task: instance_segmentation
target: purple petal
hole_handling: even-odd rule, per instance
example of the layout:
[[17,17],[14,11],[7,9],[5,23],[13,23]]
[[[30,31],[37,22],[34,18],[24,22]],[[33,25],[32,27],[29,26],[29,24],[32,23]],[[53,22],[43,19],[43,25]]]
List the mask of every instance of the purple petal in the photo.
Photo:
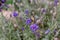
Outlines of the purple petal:
[[48,34],[50,31],[50,29],[49,29],[45,31],[45,34]]

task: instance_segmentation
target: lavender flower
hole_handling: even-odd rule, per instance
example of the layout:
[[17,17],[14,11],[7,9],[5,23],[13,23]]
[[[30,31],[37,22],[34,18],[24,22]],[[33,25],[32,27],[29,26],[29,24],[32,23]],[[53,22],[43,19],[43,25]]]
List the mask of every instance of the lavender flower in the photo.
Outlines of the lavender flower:
[[18,14],[15,10],[13,13],[14,18],[15,17],[19,16],[18,15]]
[[46,12],[45,8],[44,10],[43,8],[42,12]]
[[25,14],[29,14],[29,10],[27,9],[23,12],[25,12]]
[[45,34],[48,34],[50,31],[50,29],[49,29],[45,31]]
[[54,5],[57,6],[58,0],[54,0]]
[[41,12],[45,14],[46,10],[47,9],[43,8],[42,7]]
[[36,32],[35,35],[39,38],[40,37],[40,33]]
[[24,27],[21,28],[23,32],[25,29]]
[[17,2],[20,2],[22,0],[17,0]]
[[38,30],[39,28],[40,27],[36,24],[31,24],[30,27],[31,31],[34,32]]
[[1,0],[2,3],[5,3],[7,1],[5,0]]
[[57,30],[56,28],[54,31],[54,34],[56,34]]
[[29,18],[27,19],[26,20],[26,24],[30,24],[31,23],[31,19]]

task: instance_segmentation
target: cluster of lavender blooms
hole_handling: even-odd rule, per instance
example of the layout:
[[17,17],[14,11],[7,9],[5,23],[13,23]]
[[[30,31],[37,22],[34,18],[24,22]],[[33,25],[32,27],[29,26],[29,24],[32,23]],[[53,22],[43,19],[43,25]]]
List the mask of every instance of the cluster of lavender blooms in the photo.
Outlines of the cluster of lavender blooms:
[[[56,37],[58,39],[60,38],[60,33],[59,32],[60,32],[60,28],[58,27],[58,23],[57,23],[57,15],[60,14],[58,13],[57,8],[58,8],[60,3],[59,3],[59,0],[54,0],[52,1],[52,0],[44,0],[42,1],[42,0],[13,0],[13,4],[10,4],[14,6],[14,8],[12,8],[13,11],[10,10],[11,11],[10,17],[12,18],[7,20],[7,23],[6,24],[8,25],[6,26],[7,28],[5,28],[5,31],[6,31],[4,35],[5,35],[5,37],[7,38],[6,40],[10,40],[11,39],[11,40],[55,40]],[[0,1],[0,6],[2,6],[2,4],[6,2],[6,0],[5,0],[4,1],[2,0]],[[6,11],[9,10],[10,7],[9,8],[8,7]],[[3,9],[2,9],[1,13],[2,13]],[[10,32],[10,35],[8,34]],[[9,28],[8,30],[7,28]],[[0,10],[1,10],[1,7]],[[13,39],[16,38],[16,39]],[[8,31],[10,31],[8,32]],[[14,35],[12,36],[12,35]],[[14,37],[14,36],[16,36]],[[14,9],[14,10],[13,10]],[[7,32],[7,33],[6,32]],[[11,36],[11,37],[10,36]]]
[[1,12],[1,7],[4,2],[5,4],[5,0],[1,0],[0,3],[0,10]]

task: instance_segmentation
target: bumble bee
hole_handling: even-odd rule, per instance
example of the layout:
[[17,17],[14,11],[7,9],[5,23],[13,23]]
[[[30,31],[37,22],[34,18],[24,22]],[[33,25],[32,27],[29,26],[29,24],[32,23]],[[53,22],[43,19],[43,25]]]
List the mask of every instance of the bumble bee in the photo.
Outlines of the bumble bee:
[[43,23],[39,23],[40,28],[44,28],[44,24]]
[[32,24],[35,23],[35,19],[34,16],[31,16]]

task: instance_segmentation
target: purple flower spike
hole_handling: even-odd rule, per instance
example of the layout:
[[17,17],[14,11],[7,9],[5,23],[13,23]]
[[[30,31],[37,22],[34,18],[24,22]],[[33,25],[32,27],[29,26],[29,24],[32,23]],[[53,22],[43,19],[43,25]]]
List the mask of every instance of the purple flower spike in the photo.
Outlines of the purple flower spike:
[[31,23],[31,19],[29,17],[27,20],[26,18],[26,23],[27,25]]
[[45,8],[44,10],[43,8],[42,12],[46,12]]
[[15,10],[13,13],[14,18],[15,17],[19,16],[18,15],[18,14]]
[[50,29],[49,29],[45,31],[45,34],[48,34],[50,31]]
[[54,31],[54,34],[56,34],[57,30],[56,28]]
[[25,29],[24,27],[21,28],[23,32]]
[[25,14],[29,14],[29,10],[27,9],[23,12],[25,12]]
[[41,10],[42,13],[45,13],[46,11],[45,7],[44,9],[43,7]]
[[17,2],[20,2],[22,0],[17,0]]
[[54,5],[57,6],[58,0],[54,0]]
[[1,0],[2,3],[5,3],[7,1],[5,0]]
[[40,27],[36,24],[32,24],[31,26],[30,24],[30,28],[32,32],[34,32],[38,30],[39,28]]
[[39,38],[40,37],[40,33],[35,33],[35,35]]

